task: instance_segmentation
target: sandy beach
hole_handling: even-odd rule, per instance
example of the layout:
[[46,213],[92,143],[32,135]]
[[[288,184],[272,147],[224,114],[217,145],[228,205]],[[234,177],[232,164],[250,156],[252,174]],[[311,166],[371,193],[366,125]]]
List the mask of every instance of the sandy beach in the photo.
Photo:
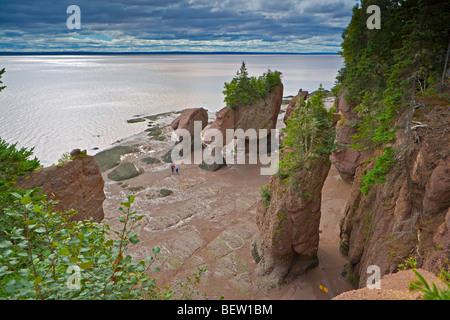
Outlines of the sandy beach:
[[[139,229],[140,243],[130,247],[130,253],[137,259],[143,259],[152,254],[151,249],[157,245],[161,247],[161,253],[166,257],[154,263],[162,269],[152,274],[161,288],[170,284],[172,289],[179,289],[176,283],[195,272],[197,267],[206,266],[207,270],[202,277],[199,292],[206,292],[206,299],[218,299],[223,297],[228,300],[237,299],[241,300],[266,299],[272,300],[285,299],[326,300],[354,288],[341,275],[346,259],[339,253],[339,223],[351,186],[340,180],[336,170],[333,166],[323,188],[320,244],[319,249],[319,266],[285,285],[279,286],[263,276],[255,275],[256,264],[252,255],[252,239],[257,231],[255,219],[256,205],[260,198],[259,188],[268,182],[270,177],[260,175],[260,165],[228,165],[215,172],[204,171],[195,164],[179,164],[179,174],[170,171],[170,163],[162,161],[163,155],[174,145],[170,138],[171,128],[167,125],[179,114],[171,113],[149,122],[149,127],[159,126],[163,140],[144,132],[117,142],[113,145],[139,147],[139,151],[121,156],[121,163],[132,162],[142,172],[138,176],[122,181],[110,180],[108,175],[113,169],[103,172],[106,198],[104,203],[105,219],[112,229],[118,230],[121,225],[118,220],[120,202],[126,199],[127,195],[133,194],[137,196],[132,208],[145,216]],[[149,157],[155,161],[141,161]],[[205,298],[200,295],[192,298]]]

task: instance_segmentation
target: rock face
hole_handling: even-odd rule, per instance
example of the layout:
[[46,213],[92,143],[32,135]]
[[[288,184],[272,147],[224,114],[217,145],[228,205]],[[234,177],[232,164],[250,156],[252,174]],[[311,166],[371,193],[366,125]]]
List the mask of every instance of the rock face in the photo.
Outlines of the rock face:
[[[181,115],[172,121],[171,126],[173,130],[182,129],[188,130],[192,139],[194,135],[194,121],[201,121],[202,125],[201,130],[208,124],[208,116],[207,111],[203,108],[192,108],[182,111]],[[180,137],[180,141],[182,141],[182,137]],[[192,141],[193,143],[193,138]]]
[[302,96],[304,102],[306,100],[308,96],[308,91],[303,91],[301,88],[298,93],[289,103],[285,113],[283,121],[286,122],[286,121],[292,114],[296,106],[296,104],[300,96]]
[[224,135],[223,143],[227,144],[228,139],[233,137],[226,137],[226,129],[241,129],[245,131],[249,129],[255,129],[258,133],[258,129],[266,129],[268,130],[276,128],[277,118],[280,111],[283,95],[283,84],[281,83],[271,91],[266,98],[260,100],[250,105],[238,106],[234,109],[224,108],[217,112],[216,119],[209,128],[217,129]]
[[[361,194],[362,176],[374,166],[374,158],[379,154],[375,152],[371,160],[356,167],[351,195],[347,203],[341,223],[340,246],[342,252],[347,255],[350,263],[350,271],[361,287],[365,285],[368,275],[366,271],[369,265],[376,265],[380,267],[382,275],[396,272],[399,264],[404,263],[405,259],[410,258],[417,260],[417,268],[421,267],[436,274],[443,268],[449,270],[450,252],[450,219],[449,215],[450,195],[450,134],[447,129],[450,116],[450,109],[446,106],[425,103],[425,107],[413,114],[413,120],[418,118],[433,129],[421,127],[413,130],[409,139],[405,132],[404,124],[408,111],[399,116],[397,123],[400,127],[397,133],[396,141],[393,146],[396,151],[393,166],[386,175],[385,183],[372,186],[367,195]],[[335,164],[339,164],[339,158],[334,157]]]
[[276,176],[272,176],[269,185],[271,197],[269,206],[263,200],[259,203],[257,211],[257,224],[259,231],[254,244],[254,255],[256,260],[260,260],[258,268],[259,274],[268,274],[279,283],[297,276],[303,273],[310,268],[317,266],[318,262],[317,256],[319,240],[319,228],[321,213],[321,191],[332,162],[320,160],[314,163],[308,170],[304,170],[293,186],[289,186]]
[[344,93],[343,95],[337,98],[336,104],[336,111],[342,116],[336,127],[337,132],[336,139],[340,147],[336,152],[332,154],[331,159],[332,162],[339,172],[342,179],[349,182],[353,181],[356,168],[369,156],[369,152],[364,152],[356,150],[350,147],[353,142],[351,137],[357,133],[356,125],[358,124],[360,120],[357,114],[353,110],[355,106],[346,101]]
[[[205,129],[214,129],[219,130],[222,134],[223,137],[226,137],[226,129],[234,129],[235,119],[235,113],[233,109],[229,108],[224,108],[222,109],[216,113],[216,120],[208,127]],[[211,144],[213,141],[204,139],[206,144]]]
[[92,218],[97,222],[101,222],[104,218],[103,203],[105,199],[104,189],[104,182],[97,163],[94,158],[81,154],[79,148],[71,152],[73,160],[59,166],[55,166],[47,167],[18,178],[15,185],[24,189],[31,189],[42,185],[42,192],[47,194],[48,200],[61,200],[54,208],[60,211],[71,209],[77,210],[78,214],[74,216],[74,220],[82,220]]

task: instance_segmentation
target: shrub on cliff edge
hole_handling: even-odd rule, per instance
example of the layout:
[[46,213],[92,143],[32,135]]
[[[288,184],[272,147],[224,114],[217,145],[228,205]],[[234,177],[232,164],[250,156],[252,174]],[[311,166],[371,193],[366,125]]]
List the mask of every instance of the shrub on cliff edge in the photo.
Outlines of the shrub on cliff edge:
[[262,98],[264,98],[277,86],[281,83],[281,72],[268,70],[268,72],[257,78],[255,77],[249,77],[245,63],[243,61],[240,69],[230,83],[225,83],[223,92],[224,96],[224,102],[226,103],[226,107],[234,109],[238,106],[244,106],[253,103]]

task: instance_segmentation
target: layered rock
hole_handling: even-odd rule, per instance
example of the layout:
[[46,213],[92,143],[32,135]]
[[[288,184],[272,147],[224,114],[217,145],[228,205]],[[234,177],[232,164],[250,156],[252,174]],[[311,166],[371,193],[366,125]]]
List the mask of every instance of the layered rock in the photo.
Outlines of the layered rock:
[[372,186],[367,195],[361,194],[362,176],[374,166],[374,159],[380,154],[376,150],[370,159],[355,169],[352,193],[347,203],[341,223],[341,251],[348,256],[350,271],[354,279],[359,279],[359,286],[364,287],[368,276],[366,271],[369,265],[379,265],[382,274],[389,274],[397,271],[399,265],[409,258],[415,259],[418,266],[437,274],[443,268],[449,269],[450,253],[449,213],[450,197],[450,134],[447,127],[450,117],[450,109],[446,106],[429,104],[414,114],[413,119],[418,118],[427,126],[418,126],[412,130],[410,135],[406,134],[405,123],[409,109],[399,116],[396,142],[391,146],[396,150],[393,167],[385,175],[385,183]]
[[321,213],[321,206],[322,188],[331,166],[331,162],[319,159],[308,170],[302,170],[300,175],[295,180],[292,186],[284,182],[277,176],[271,176],[269,187],[271,197],[269,205],[262,200],[258,205],[257,216],[257,224],[259,231],[254,243],[254,255],[259,262],[258,273],[268,275],[279,283],[297,276],[303,273],[310,268],[317,266],[318,262],[317,256],[319,241],[319,228]]
[[356,150],[350,147],[353,142],[351,137],[357,133],[357,126],[360,120],[359,116],[354,111],[355,106],[348,102],[345,93],[338,97],[335,104],[336,110],[341,116],[341,118],[337,124],[336,129],[337,130],[336,141],[338,144],[338,150],[331,155],[331,160],[333,164],[337,169],[342,179],[349,182],[353,181],[356,169],[369,155],[369,152]]
[[20,177],[16,181],[17,186],[24,189],[32,189],[39,186],[43,186],[41,192],[47,194],[47,199],[61,201],[55,206],[55,210],[62,211],[72,209],[79,211],[74,217],[75,220],[82,220],[92,218],[95,222],[100,222],[104,219],[103,202],[105,200],[104,187],[104,182],[97,163],[94,159],[78,149],[71,151],[72,161],[65,163],[60,166],[55,166],[47,167]]

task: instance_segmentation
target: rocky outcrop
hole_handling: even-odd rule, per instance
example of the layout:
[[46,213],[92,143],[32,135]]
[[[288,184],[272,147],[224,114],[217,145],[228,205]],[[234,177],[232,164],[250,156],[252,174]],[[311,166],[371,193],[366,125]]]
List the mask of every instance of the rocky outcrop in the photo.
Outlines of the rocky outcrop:
[[349,182],[353,181],[356,168],[369,156],[370,152],[356,150],[350,147],[353,142],[351,137],[357,133],[357,126],[360,120],[358,116],[354,111],[355,106],[347,102],[345,93],[338,97],[335,104],[336,110],[341,116],[341,118],[337,124],[336,129],[337,130],[336,141],[338,144],[338,150],[331,155],[331,160],[333,164],[339,172],[342,179]]
[[[234,129],[235,119],[235,113],[233,109],[229,108],[224,108],[222,109],[216,113],[216,119],[210,126],[206,127],[206,130],[213,129],[221,131],[222,137],[226,137],[226,130],[229,129]],[[206,144],[210,144],[214,142],[213,140],[208,140],[205,136],[203,131],[202,134],[203,138],[204,136],[203,142]]]
[[310,168],[302,171],[292,186],[285,183],[277,176],[272,176],[268,187],[270,191],[270,204],[261,199],[257,211],[257,224],[259,231],[254,243],[254,255],[259,262],[257,273],[268,275],[279,283],[296,277],[311,268],[317,266],[318,262],[317,256],[319,241],[319,228],[321,213],[321,204],[322,188],[329,171],[331,165],[330,161],[318,160]]
[[[189,131],[192,139],[194,136],[194,125],[195,121],[201,121],[202,124],[201,129],[203,129],[208,123],[208,115],[207,111],[203,108],[190,108],[192,109],[187,109],[182,112],[180,116],[176,118],[172,121],[171,126],[173,130],[182,129]],[[179,141],[183,141],[181,136]],[[191,141],[193,142],[193,138]]]
[[[400,115],[396,124],[398,128],[395,143],[391,146],[395,149],[394,164],[385,176],[386,180],[383,184],[373,185],[366,195],[361,193],[362,176],[374,166],[374,160],[379,154],[378,150],[366,161],[356,168],[351,196],[348,200],[341,223],[340,246],[342,252],[348,256],[350,273],[354,279],[359,279],[359,287],[364,286],[368,275],[366,271],[369,265],[376,265],[380,267],[382,275],[397,272],[399,264],[403,263],[408,258],[414,259],[418,266],[436,274],[442,269],[450,269],[450,236],[449,232],[450,178],[450,135],[448,128],[450,113],[448,106],[423,101],[424,107],[414,112],[413,119],[427,124],[414,128],[408,136],[405,125],[409,110]],[[338,161],[335,156],[334,161]]]
[[[221,109],[216,115],[216,119],[208,128],[218,129],[223,135],[223,145],[228,144],[233,137],[226,137],[226,129],[241,129],[245,131],[249,129],[254,129],[258,132],[259,129],[265,129],[270,130],[276,128],[277,120],[281,107],[283,96],[283,84],[281,83],[269,93],[266,98],[258,100],[258,101],[250,105],[246,105],[238,106],[233,109],[225,108]],[[205,143],[209,143],[209,141],[204,141]]]
[[293,97],[289,103],[284,116],[283,121],[286,122],[286,121],[293,113],[297,105],[297,102],[300,96],[302,97],[303,101],[307,101],[306,100],[308,96],[308,91],[303,91],[301,88],[298,93],[295,97]]
[[47,167],[20,177],[16,181],[17,186],[24,189],[31,189],[39,186],[43,186],[41,192],[47,194],[47,199],[61,201],[55,206],[55,210],[61,211],[71,209],[79,211],[74,217],[75,220],[82,220],[92,218],[95,222],[100,222],[104,219],[103,202],[105,200],[104,187],[104,182],[97,163],[94,158],[86,155],[86,153],[76,149],[71,152],[72,161],[56,166]]

